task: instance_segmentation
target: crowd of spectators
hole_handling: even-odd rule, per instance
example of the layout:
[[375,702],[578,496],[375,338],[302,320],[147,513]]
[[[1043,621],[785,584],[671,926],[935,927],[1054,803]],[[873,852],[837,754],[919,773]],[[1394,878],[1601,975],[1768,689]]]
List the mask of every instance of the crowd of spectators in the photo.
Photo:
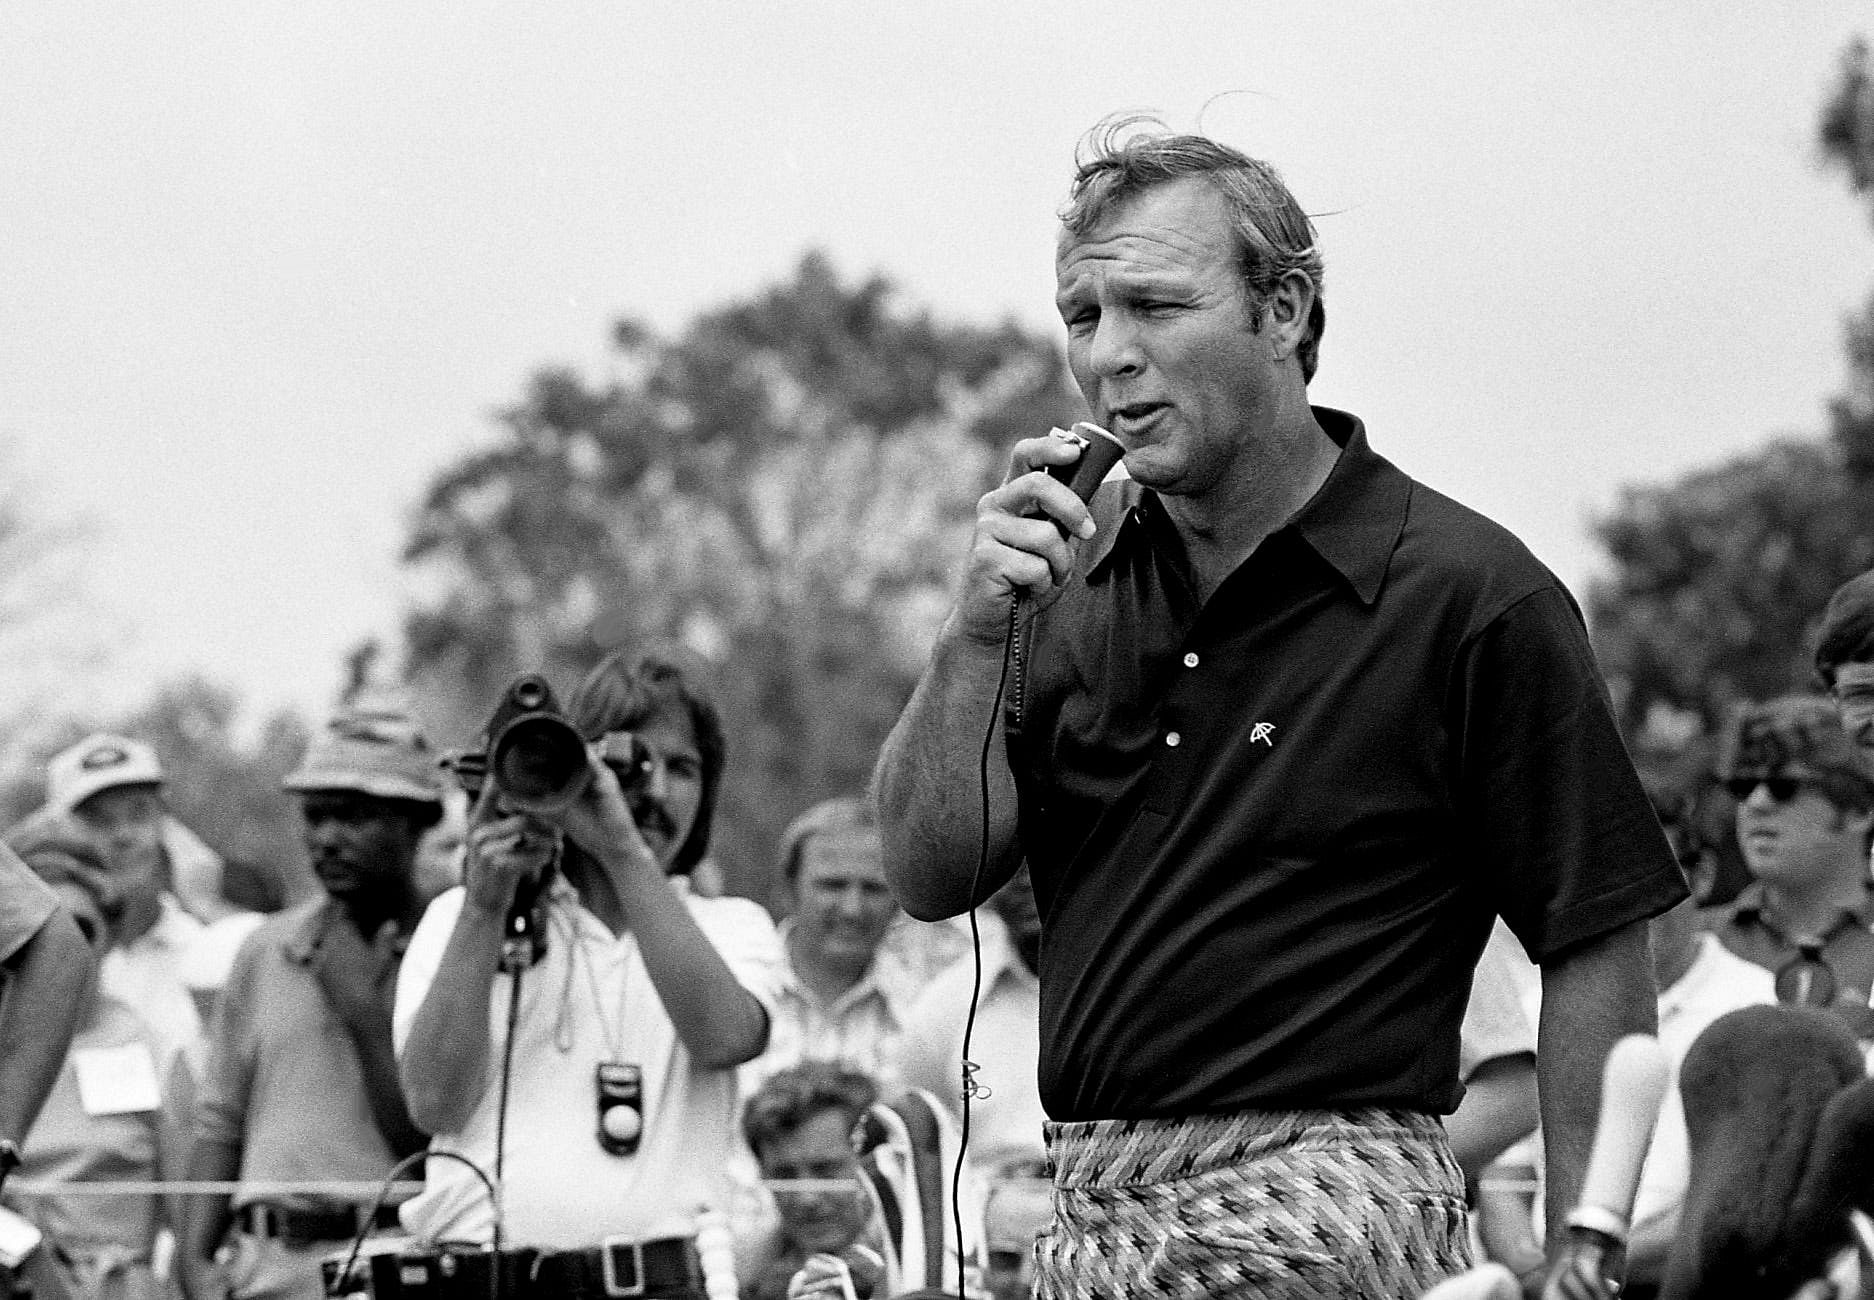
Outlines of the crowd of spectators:
[[[567,718],[594,747],[590,781],[569,807],[516,812],[485,791],[467,818],[443,816],[456,793],[420,728],[394,706],[348,706],[315,737],[281,795],[297,801],[318,893],[270,916],[235,905],[218,856],[165,811],[162,758],[136,738],[94,734],[50,760],[44,806],[6,834],[0,853],[0,1135],[7,1221],[41,1240],[8,1261],[14,1284],[101,1300],[314,1297],[351,1244],[414,1255],[488,1247],[546,1294],[790,1297],[963,1292],[1003,1300],[1028,1294],[1033,1240],[1046,1227],[1050,1179],[1037,1081],[1041,916],[1025,869],[964,922],[915,923],[893,901],[871,804],[859,791],[809,808],[785,831],[778,856],[782,919],[713,885],[708,832],[730,743],[706,694],[675,660],[606,660],[572,697]],[[1712,760],[1641,754],[1642,776],[1694,896],[1650,923],[1660,1038],[1675,1071],[1701,1032],[1726,1011],[1779,1002],[1823,1009],[1874,1050],[1874,573],[1847,584],[1829,607],[1817,662],[1823,692],[1741,705]],[[1445,1126],[1470,1188],[1480,1250],[1533,1278],[1544,1260],[1536,1089],[1538,977],[1500,924],[1475,974],[1460,1050],[1466,1098]],[[1629,1296],[1654,1293],[1687,1195],[1687,1123],[1675,1086],[1652,1141],[1634,1214]],[[1733,801],[1728,835],[1708,815],[1716,790]],[[1742,888],[1723,893],[1725,854],[1742,861]]]

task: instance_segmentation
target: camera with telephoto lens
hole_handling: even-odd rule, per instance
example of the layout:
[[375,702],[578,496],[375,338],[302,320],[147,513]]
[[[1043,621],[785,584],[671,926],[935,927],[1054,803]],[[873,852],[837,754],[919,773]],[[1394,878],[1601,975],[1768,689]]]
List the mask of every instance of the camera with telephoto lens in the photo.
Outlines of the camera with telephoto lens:
[[[519,676],[506,690],[481,735],[478,749],[453,754],[444,761],[471,800],[479,800],[490,781],[499,812],[553,813],[572,805],[591,783],[588,756],[593,749],[561,711],[549,684],[539,675]],[[596,746],[598,757],[614,772],[628,800],[649,780],[655,757],[635,734],[620,732],[607,735]]]
[[584,792],[590,778],[587,742],[560,710],[549,683],[538,675],[523,675],[504,691],[474,750],[455,755],[446,761],[461,787],[477,801],[488,784],[502,812],[554,813],[570,805]]
[[[567,808],[584,794],[591,781],[590,756],[594,750],[561,711],[549,683],[541,675],[521,675],[504,692],[473,750],[453,754],[443,761],[473,802],[491,794],[496,812],[548,814]],[[520,884],[508,916],[501,968],[509,971],[530,966],[546,954],[546,930],[538,904],[552,875],[550,870]],[[612,733],[597,745],[598,756],[616,775],[629,803],[648,781],[655,761],[647,746],[633,733]]]

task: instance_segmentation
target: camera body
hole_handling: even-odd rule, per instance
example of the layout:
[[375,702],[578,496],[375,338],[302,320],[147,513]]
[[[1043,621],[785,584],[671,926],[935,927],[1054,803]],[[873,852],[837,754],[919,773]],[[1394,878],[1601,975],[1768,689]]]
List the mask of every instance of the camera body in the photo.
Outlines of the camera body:
[[492,1293],[516,1298],[530,1293],[537,1252],[531,1249],[495,1251],[478,1247],[440,1248],[427,1250],[411,1249],[386,1251],[358,1256],[347,1275],[344,1256],[332,1256],[320,1262],[325,1295],[343,1300],[486,1300]]
[[504,691],[478,741],[478,749],[452,755],[446,763],[465,792],[478,801],[489,784],[503,811],[546,813],[558,811],[576,801],[590,780],[587,743],[562,712],[548,682],[537,674],[518,677]]
[[615,773],[628,800],[650,778],[655,758],[644,742],[633,733],[613,733],[591,746],[562,712],[550,686],[543,677],[527,673],[508,685],[473,749],[450,755],[444,763],[471,800],[479,800],[490,783],[501,812],[553,813],[575,803],[590,782],[589,754],[593,752]]
[[[563,713],[547,680],[536,674],[524,674],[507,686],[473,749],[452,754],[443,761],[461,788],[477,803],[490,796],[498,813],[551,814],[565,809],[583,796],[591,781],[590,758],[594,753],[615,773],[628,802],[650,781],[656,757],[634,733],[613,733],[591,746]],[[551,869],[519,885],[507,920],[500,968],[510,971],[528,968],[546,955],[546,925],[538,904],[551,878]]]

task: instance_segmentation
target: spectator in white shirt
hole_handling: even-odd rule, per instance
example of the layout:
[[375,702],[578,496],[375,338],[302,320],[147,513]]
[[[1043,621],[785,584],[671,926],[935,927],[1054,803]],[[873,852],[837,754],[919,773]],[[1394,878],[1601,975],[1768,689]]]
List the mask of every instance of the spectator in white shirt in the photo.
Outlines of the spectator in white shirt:
[[853,795],[824,801],[800,816],[783,834],[780,863],[792,914],[779,927],[788,961],[767,1051],[743,1071],[747,1090],[775,1071],[808,1059],[840,1062],[890,1084],[895,1082],[894,1049],[919,981],[908,965],[881,950],[884,939],[900,912],[882,871],[882,846],[869,800]]

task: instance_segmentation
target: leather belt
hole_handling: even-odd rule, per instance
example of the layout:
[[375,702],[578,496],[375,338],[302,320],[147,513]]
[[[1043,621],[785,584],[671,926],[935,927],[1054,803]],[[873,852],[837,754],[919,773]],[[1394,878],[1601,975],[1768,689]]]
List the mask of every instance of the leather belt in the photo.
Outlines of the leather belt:
[[627,1300],[663,1298],[678,1300],[704,1296],[702,1269],[692,1237],[672,1237],[643,1242],[609,1237],[597,1248],[543,1253],[538,1260],[534,1277],[538,1295],[591,1297],[595,1300]]
[[[346,1241],[356,1236],[365,1217],[364,1206],[323,1210],[290,1208],[263,1203],[252,1203],[240,1208],[236,1217],[241,1228],[252,1235],[300,1243]],[[375,1228],[397,1227],[399,1221],[396,1206],[380,1206],[369,1225]]]

